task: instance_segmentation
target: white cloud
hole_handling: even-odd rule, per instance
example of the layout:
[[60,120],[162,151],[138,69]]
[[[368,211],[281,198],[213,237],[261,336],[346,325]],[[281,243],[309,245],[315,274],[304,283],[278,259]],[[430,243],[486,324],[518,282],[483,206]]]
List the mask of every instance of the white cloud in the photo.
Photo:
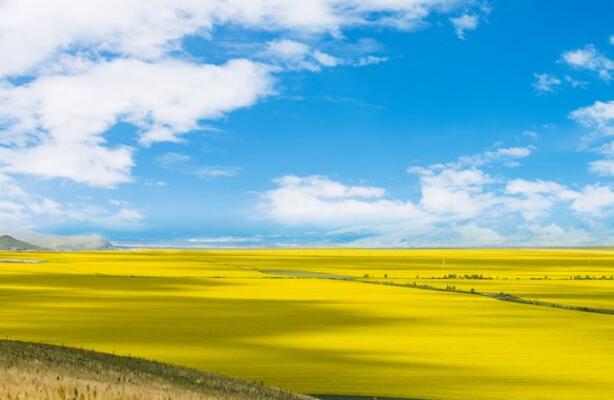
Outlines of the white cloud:
[[453,169],[476,168],[495,163],[501,163],[506,166],[516,166],[518,161],[531,155],[534,149],[533,145],[524,147],[500,147],[493,150],[487,150],[473,155],[461,156],[454,162],[443,164],[434,164],[427,167],[411,167],[407,169],[409,173],[421,174],[444,169]]
[[551,223],[546,225],[529,225],[526,227],[530,234],[530,242],[532,246],[551,247],[575,246],[595,244],[595,238],[582,229],[565,229],[555,223]]
[[541,93],[554,92],[558,86],[560,86],[562,82],[559,78],[554,75],[542,73],[540,74],[534,74],[535,81],[533,84],[534,89]]
[[588,82],[576,79],[568,75],[565,75],[564,79],[567,84],[573,88],[585,88],[588,86]]
[[285,60],[290,60],[296,58],[303,58],[311,52],[309,46],[303,43],[292,40],[286,39],[281,39],[272,41],[267,44],[267,53],[273,56],[281,58]]
[[516,166],[519,160],[530,156],[533,150],[533,146],[528,146],[526,147],[518,147],[498,148],[494,150],[489,150],[475,155],[460,157],[456,165],[466,165],[472,167],[479,167],[493,163],[500,162],[507,166]]
[[453,226],[452,230],[458,234],[459,234],[459,238],[455,242],[457,246],[474,246],[476,245],[488,247],[493,246],[500,246],[506,244],[506,238],[494,229],[477,225],[472,223],[470,224]]
[[589,163],[589,170],[593,173],[603,176],[614,176],[614,160],[610,159],[603,160],[599,160],[593,161]]
[[393,234],[397,229],[406,230],[408,225],[415,229],[444,221],[452,222],[470,219],[487,211],[496,203],[497,199],[493,194],[484,192],[484,186],[491,182],[491,178],[478,169],[455,170],[451,169],[424,168],[412,172],[420,176],[421,197],[419,203],[407,200],[391,199],[384,189],[371,186],[352,186],[320,176],[286,176],[275,180],[277,187],[263,194],[260,203],[261,212],[271,220],[284,225],[302,225],[318,227],[374,230],[381,233]]
[[189,155],[181,153],[173,152],[169,152],[155,158],[155,162],[163,168],[172,169],[178,166],[181,166],[192,161],[192,159]]
[[378,64],[388,61],[388,57],[371,54],[364,54],[369,51],[367,45],[363,50],[360,45],[355,46],[341,45],[336,50],[344,55],[340,56],[335,56],[323,51],[314,49],[307,44],[293,40],[287,39],[277,39],[267,43],[265,50],[259,54],[260,58],[265,62],[275,65],[278,70],[304,70],[313,72],[317,72],[326,67],[347,66],[360,67]]
[[238,175],[241,169],[237,167],[217,166],[200,166],[195,172],[196,175],[206,179],[212,179],[220,177],[232,177]]
[[[273,92],[272,68],[253,61],[234,59],[220,65],[197,64],[182,47],[182,40],[189,34],[211,39],[217,26],[231,25],[247,30],[256,30],[307,38],[325,34],[337,41],[343,29],[377,25],[412,30],[433,14],[445,14],[472,3],[468,0],[403,0],[393,1],[353,0],[310,0],[299,2],[280,0],[151,0],[93,0],[86,2],[63,0],[45,3],[34,0],[5,0],[0,2],[0,114],[1,170],[7,173],[36,175],[48,178],[64,178],[94,186],[109,187],[131,180],[134,148],[125,145],[127,138],[113,144],[107,143],[105,133],[120,121],[138,127],[140,144],[146,146],[156,142],[180,140],[180,134],[201,128],[200,121],[218,118],[236,109],[249,106]],[[363,53],[359,58],[345,60],[290,39],[274,39],[269,46],[269,51],[292,67],[311,70],[343,64],[364,65],[382,62],[386,57]],[[24,84],[12,85],[1,77],[29,76]]]
[[597,152],[604,155],[612,157],[614,157],[614,141],[610,141],[610,142],[604,144],[597,148]]
[[0,149],[2,170],[11,173],[24,173],[51,178],[60,177],[95,186],[111,186],[130,180],[130,170],[133,165],[132,155],[133,149],[123,146],[111,147],[105,144],[104,132],[119,122],[127,122],[139,127],[140,142],[146,145],[162,141],[179,141],[179,134],[199,128],[199,120],[217,118],[235,109],[252,105],[260,98],[272,92],[272,81],[267,67],[247,60],[234,60],[220,66],[195,64],[166,60],[153,64],[141,61],[120,59],[97,65],[86,72],[70,75],[42,77],[25,86],[7,86],[0,89],[0,118],[8,123],[6,139],[23,145]]
[[479,16],[471,14],[462,14],[461,16],[449,18],[455,30],[456,36],[464,41],[466,32],[471,31],[477,29],[479,22]]
[[432,13],[451,11],[470,2],[462,0],[409,0],[387,1],[361,0],[309,0],[298,2],[282,0],[148,0],[91,0],[84,2],[61,0],[43,4],[36,0],[6,0],[0,3],[0,59],[5,60],[0,67],[0,76],[26,73],[61,52],[75,48],[110,52],[126,57],[150,60],[162,57],[170,51],[180,48],[180,40],[188,34],[211,35],[215,26],[232,25],[261,30],[288,30],[304,33],[331,33],[337,36],[345,27],[373,25],[383,25],[401,29],[413,29]]
[[420,205],[426,212],[452,219],[468,219],[474,217],[492,206],[495,200],[492,194],[484,192],[484,186],[491,182],[491,178],[486,175],[483,171],[476,169],[457,170],[453,169],[445,169],[436,173],[422,173],[420,177],[421,195]]
[[592,128],[605,135],[614,135],[614,101],[604,102],[600,101],[596,101],[593,105],[577,109],[570,114],[570,117],[577,122],[586,127]]
[[173,152],[168,152],[156,158],[156,162],[162,167],[169,170],[194,175],[208,180],[223,177],[232,177],[238,175],[241,170],[239,167],[227,166],[222,166],[200,165],[190,156],[186,154]]
[[327,67],[333,67],[339,65],[341,62],[338,58],[323,52],[319,51],[314,51],[313,54],[314,59],[320,64]]
[[[23,174],[46,178],[60,178],[106,189],[131,180],[137,146],[146,147],[158,142],[182,140],[182,134],[204,128],[204,121],[220,118],[237,109],[250,106],[274,92],[276,64],[264,65],[255,54],[243,52],[238,55],[221,54],[219,64],[203,64],[185,49],[182,42],[189,34],[215,41],[216,27],[229,26],[248,32],[268,32],[281,59],[303,59],[319,68],[347,65],[361,66],[385,61],[387,57],[374,54],[373,42],[358,40],[360,51],[340,57],[311,45],[324,42],[343,43],[343,30],[375,26],[409,30],[421,27],[432,14],[447,15],[472,4],[472,0],[309,0],[298,2],[282,0],[105,0],[40,2],[36,0],[0,0],[0,118],[0,174],[15,177]],[[0,220],[30,221],[28,215],[57,213],[65,220],[119,226],[124,223],[135,223],[143,218],[141,211],[129,206],[58,203],[44,197],[24,193],[28,200],[0,199]],[[362,196],[355,192],[343,201],[360,207],[388,207],[389,200]],[[238,172],[236,167],[201,166],[201,174],[208,176],[229,176]],[[135,126],[138,142],[129,132],[120,137],[111,131],[118,123]],[[21,189],[18,185],[6,184],[6,193],[16,193]],[[284,39],[279,36],[303,40],[310,45]],[[410,209],[409,204],[395,204],[400,210]]]
[[376,187],[366,186],[350,186],[319,176],[300,177],[294,176],[286,176],[274,180],[278,187],[263,194],[260,205],[265,216],[279,223],[289,225],[308,225],[333,227],[362,225],[366,224],[392,222],[399,220],[410,220],[422,218],[423,215],[412,202],[393,201],[385,198],[385,190]]
[[610,72],[614,69],[614,61],[598,51],[591,43],[582,48],[569,51],[563,53],[562,57],[562,61],[575,68],[590,70],[598,73],[599,77],[604,80],[608,80],[612,79]]
[[[353,246],[380,247],[415,246],[480,246],[533,245],[542,246],[596,243],[598,239],[577,228],[566,230],[550,221],[555,210],[572,213],[581,218],[600,218],[614,209],[614,190],[605,186],[587,186],[578,191],[552,181],[530,181],[519,179],[504,182],[500,185],[488,186],[490,179],[479,170],[444,170],[430,175],[423,175],[420,180],[421,196],[419,202],[390,198],[383,189],[369,186],[351,186],[320,176],[303,177],[287,176],[276,180],[277,188],[263,193],[259,206],[264,216],[281,225],[314,229],[327,229],[333,235],[352,233],[365,234],[363,238],[349,242]],[[502,225],[504,221],[511,221],[513,227]],[[531,222],[530,226],[523,224],[522,220]]]
[[355,65],[359,66],[363,66],[372,65],[383,63],[388,61],[388,57],[369,55],[361,57],[355,62]]
[[516,166],[520,160],[529,156],[533,150],[533,146],[528,147],[502,147],[467,156],[461,156],[454,162],[443,164],[436,164],[426,167],[413,167],[408,169],[409,173],[420,176],[420,187],[421,193],[420,206],[428,213],[444,216],[449,220],[466,220],[491,210],[503,201],[493,190],[486,187],[497,182],[480,168],[497,163],[507,166]]
[[12,178],[4,174],[0,173],[0,220],[5,225],[16,225],[24,223],[32,223],[32,218],[41,217],[57,217],[63,214],[60,204],[51,199],[42,196],[30,195]]
[[219,245],[238,244],[250,242],[261,242],[263,239],[260,237],[245,237],[223,236],[219,236],[217,237],[205,237],[191,238],[187,240],[190,243],[204,244],[215,245]]
[[318,71],[323,67],[333,67],[339,65],[342,61],[333,56],[317,50],[313,50],[306,44],[292,40],[286,39],[279,39],[267,43],[266,50],[261,54],[271,63],[281,65],[283,69],[298,70],[306,70],[314,72]]
[[614,192],[610,187],[604,186],[592,185],[584,188],[577,196],[573,202],[571,208],[577,212],[598,215],[611,208],[614,207]]
[[187,247],[210,248],[239,248],[262,247],[264,243],[264,238],[260,236],[247,237],[243,236],[218,236],[216,237],[201,237],[191,238],[187,240]]
[[[604,102],[600,101],[596,101],[593,105],[580,108],[570,113],[570,118],[574,120],[578,123],[593,130],[599,136],[610,136],[614,135],[614,101]],[[589,163],[589,171],[595,174],[603,176],[614,176],[614,142],[609,142],[596,149],[596,152],[608,157],[605,159],[597,160]]]
[[53,199],[44,196],[28,193],[13,178],[0,173],[0,225],[3,229],[14,228],[54,226],[60,221],[64,223],[78,223],[115,229],[124,229],[130,227],[135,228],[144,218],[140,210],[136,209],[127,202],[112,200],[104,206],[79,203],[61,203]]
[[514,179],[506,183],[505,192],[508,197],[504,200],[505,206],[511,210],[515,210],[520,212],[525,220],[530,221],[548,214],[555,206],[561,202],[567,202],[573,200],[576,196],[575,192],[556,182],[539,180],[534,181],[530,181],[522,179]]
[[[333,235],[354,233],[364,237],[348,243],[353,246],[393,247],[398,246],[441,246],[552,245],[558,239],[560,245],[595,243],[598,237],[589,235],[578,227],[563,228],[555,223],[562,215],[570,225],[589,222],[595,224],[614,210],[614,190],[608,186],[592,185],[574,189],[554,181],[494,178],[480,168],[500,166],[529,155],[533,148],[496,148],[470,156],[464,156],[451,163],[409,168],[409,172],[418,176],[419,194],[417,199],[396,199],[382,188],[370,186],[352,186],[321,176],[285,176],[274,181],[277,187],[262,194],[259,205],[261,214],[278,224],[328,230]],[[564,234],[578,236],[562,240]]]
[[536,132],[531,130],[527,130],[522,132],[522,136],[532,140],[539,140],[539,134]]

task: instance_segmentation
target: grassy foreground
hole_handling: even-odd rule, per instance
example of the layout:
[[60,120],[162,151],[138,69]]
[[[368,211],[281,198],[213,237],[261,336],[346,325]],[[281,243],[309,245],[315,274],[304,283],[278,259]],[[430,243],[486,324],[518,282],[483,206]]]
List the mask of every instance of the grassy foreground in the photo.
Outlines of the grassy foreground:
[[13,341],[0,340],[0,399],[66,400],[119,399],[144,400],[155,399],[174,400],[309,400],[310,397],[292,394],[284,391],[198,371],[144,360],[57,346]]
[[[128,251],[81,253],[0,254],[0,258],[13,261],[0,264],[0,337],[60,344],[158,360],[245,379],[301,393],[429,399],[614,399],[614,315],[577,311],[585,307],[613,310],[614,302],[614,252],[603,248],[578,250],[290,250],[216,251]],[[568,305],[571,309],[537,306],[470,294],[471,290],[504,294],[536,302]],[[45,262],[16,263],[20,258]]]

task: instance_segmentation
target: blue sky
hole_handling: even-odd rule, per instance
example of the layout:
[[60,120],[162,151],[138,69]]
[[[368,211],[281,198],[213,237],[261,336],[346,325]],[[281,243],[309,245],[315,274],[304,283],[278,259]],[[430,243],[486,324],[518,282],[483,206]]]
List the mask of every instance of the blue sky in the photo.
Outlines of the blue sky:
[[159,1],[152,7],[147,1],[93,1],[86,6],[70,0],[62,7],[42,7],[31,1],[8,1],[0,5],[0,56],[0,144],[0,226],[61,234],[102,234],[118,244],[209,246],[532,246],[603,245],[612,243],[614,202],[614,103],[612,87],[614,76],[614,4],[598,1],[349,0],[313,0],[308,2],[207,0]]

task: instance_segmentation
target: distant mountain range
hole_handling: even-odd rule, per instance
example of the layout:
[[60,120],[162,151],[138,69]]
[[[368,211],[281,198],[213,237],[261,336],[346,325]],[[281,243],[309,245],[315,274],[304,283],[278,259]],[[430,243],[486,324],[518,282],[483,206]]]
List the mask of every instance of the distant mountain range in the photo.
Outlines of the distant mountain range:
[[0,238],[0,250],[5,251],[23,251],[42,250],[42,248],[38,246],[22,241],[18,240],[13,237],[9,235],[2,235]]
[[44,234],[27,230],[20,230],[8,229],[3,236],[0,236],[0,251],[5,251],[48,250],[101,250],[112,249],[113,245],[103,237],[97,235],[85,236],[69,236]]

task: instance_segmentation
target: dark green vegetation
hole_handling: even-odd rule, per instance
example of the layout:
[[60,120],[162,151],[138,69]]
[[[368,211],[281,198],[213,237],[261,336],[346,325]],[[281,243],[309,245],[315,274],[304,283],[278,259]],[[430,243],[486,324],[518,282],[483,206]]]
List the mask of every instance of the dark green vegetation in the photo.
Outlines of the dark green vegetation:
[[0,238],[0,250],[5,251],[20,251],[39,250],[43,250],[39,247],[29,243],[18,240],[11,236],[7,235],[2,235]]
[[76,399],[195,399],[256,400],[260,399],[281,400],[308,400],[312,398],[272,388],[191,369],[130,357],[122,357],[109,354],[51,345],[5,340],[0,340],[0,399]]
[[[316,279],[325,279],[358,282],[369,284],[385,285],[399,287],[426,290],[445,292],[451,292],[463,294],[483,296],[501,301],[505,301],[528,305],[556,308],[575,311],[614,315],[614,309],[606,308],[583,306],[576,306],[523,298],[503,292],[494,292],[476,291],[475,289],[465,290],[460,289],[453,285],[449,285],[444,288],[426,284],[408,283],[396,283],[392,281],[385,280],[371,279],[367,273],[361,278],[348,275],[339,275],[317,272],[310,272],[290,270],[262,270],[256,270],[264,274],[286,275],[291,278]],[[491,278],[485,278],[480,275],[473,276],[467,275],[464,279],[493,279]],[[448,279],[448,276],[441,278],[431,278],[434,279]],[[602,280],[612,280],[604,277]],[[581,278],[583,279],[592,280],[589,278]]]

